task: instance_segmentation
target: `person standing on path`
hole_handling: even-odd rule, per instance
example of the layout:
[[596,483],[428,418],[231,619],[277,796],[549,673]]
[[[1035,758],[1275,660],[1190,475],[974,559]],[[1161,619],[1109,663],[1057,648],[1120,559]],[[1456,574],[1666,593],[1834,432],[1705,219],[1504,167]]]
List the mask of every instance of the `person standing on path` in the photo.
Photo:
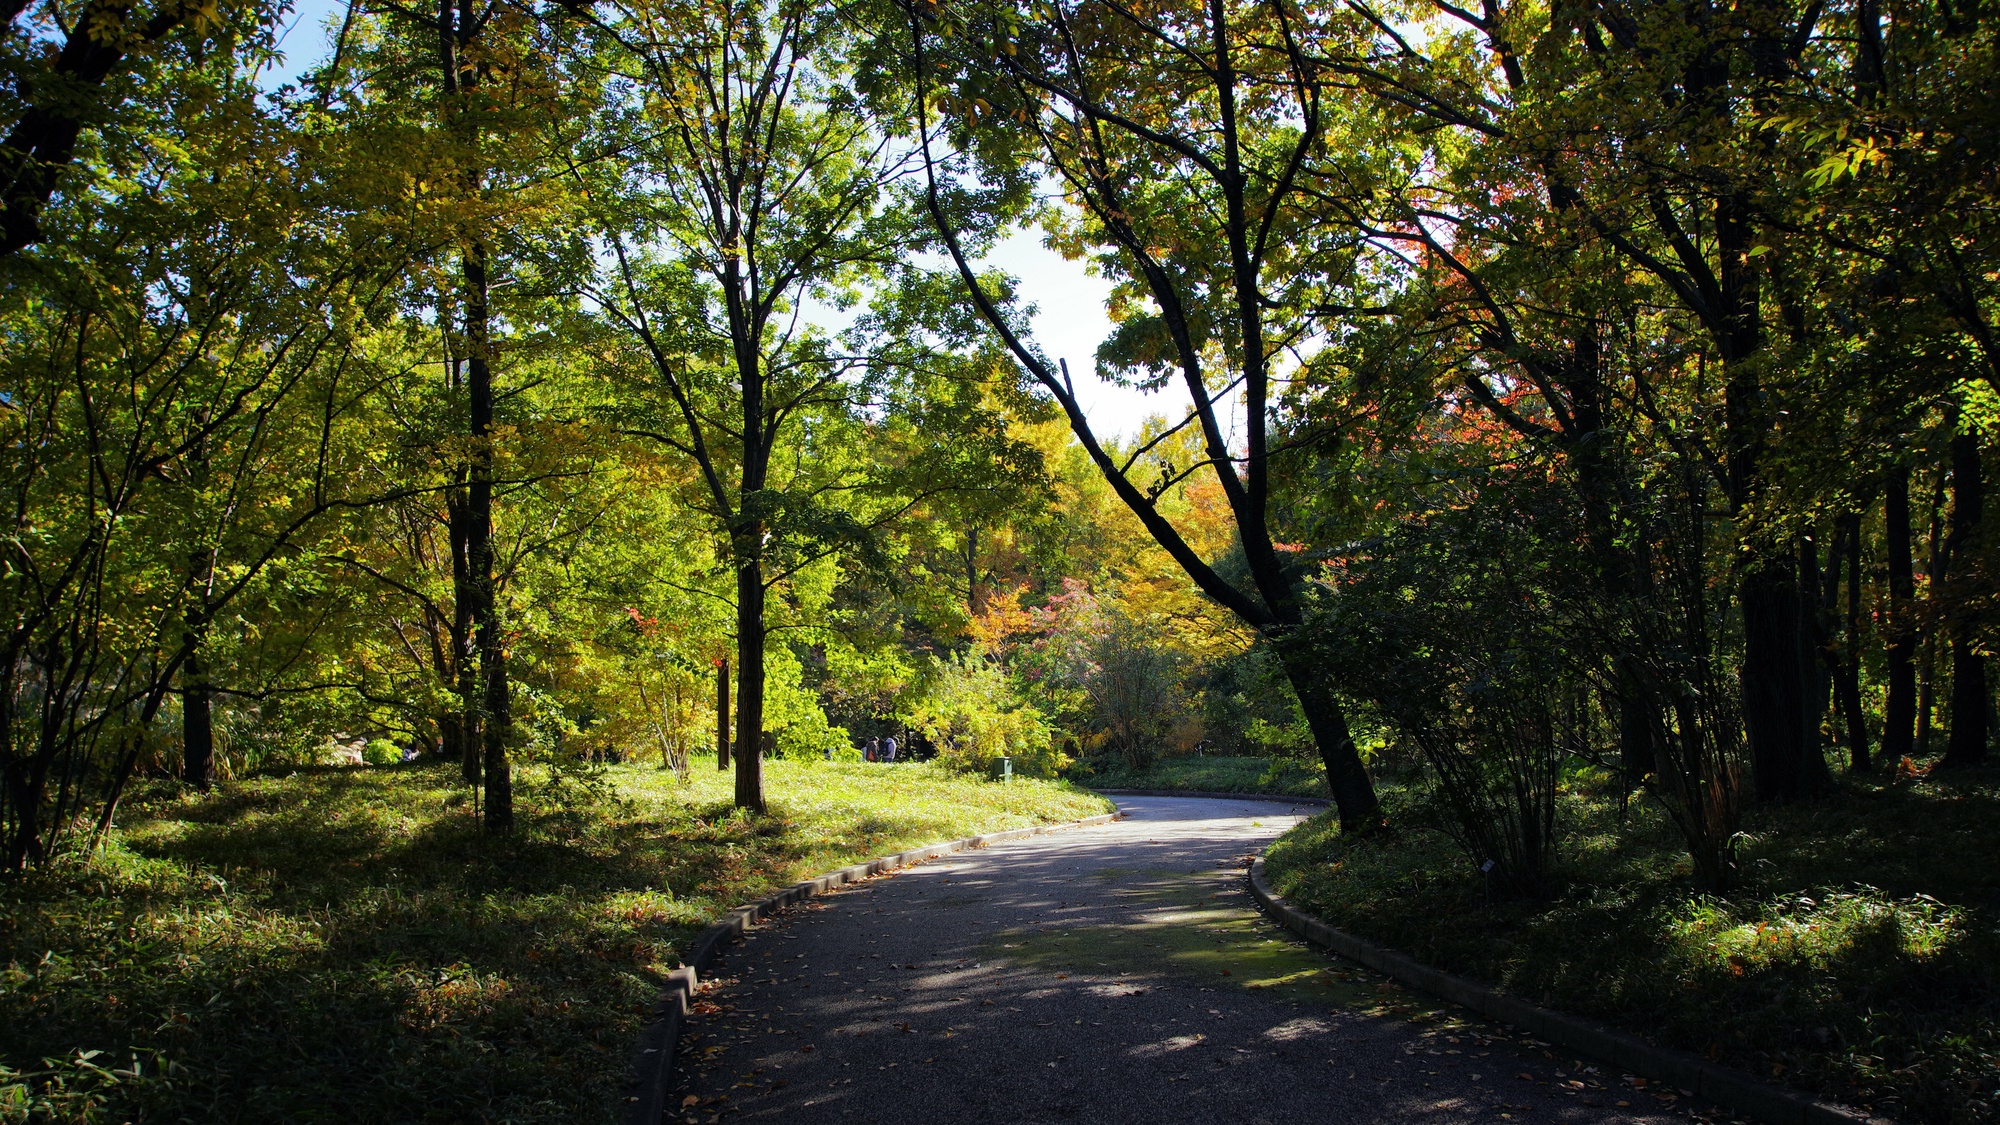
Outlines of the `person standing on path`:
[[896,761],[898,749],[897,742],[893,734],[884,738],[882,745],[882,753],[884,761],[892,764]]

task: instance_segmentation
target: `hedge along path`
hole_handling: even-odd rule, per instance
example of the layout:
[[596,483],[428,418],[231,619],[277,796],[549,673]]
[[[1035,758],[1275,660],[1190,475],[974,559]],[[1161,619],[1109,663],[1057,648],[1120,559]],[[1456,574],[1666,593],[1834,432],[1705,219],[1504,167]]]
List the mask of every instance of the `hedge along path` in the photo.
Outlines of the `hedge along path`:
[[1400,986],[1339,964],[1273,925],[1256,906],[1242,875],[1253,854],[1311,810],[1256,799],[1162,797],[1121,800],[1126,819],[1087,831],[1044,836],[958,854],[801,905],[717,954],[696,1016],[688,1020],[671,1096],[648,1123],[756,1119],[841,1125],[1069,1121],[1110,1122],[1213,1121],[1661,1123],[1703,1118],[1679,1092],[1636,1089],[1526,1039],[1412,1004]]
[[1888,1121],[1845,1106],[1826,1103],[1682,1051],[1657,1047],[1633,1036],[1576,1016],[1540,1008],[1342,931],[1286,903],[1265,879],[1261,855],[1249,868],[1248,881],[1255,899],[1283,926],[1307,940],[1404,983],[1543,1038],[1555,1045],[1653,1081],[1664,1082],[1771,1125],[1889,1125]]

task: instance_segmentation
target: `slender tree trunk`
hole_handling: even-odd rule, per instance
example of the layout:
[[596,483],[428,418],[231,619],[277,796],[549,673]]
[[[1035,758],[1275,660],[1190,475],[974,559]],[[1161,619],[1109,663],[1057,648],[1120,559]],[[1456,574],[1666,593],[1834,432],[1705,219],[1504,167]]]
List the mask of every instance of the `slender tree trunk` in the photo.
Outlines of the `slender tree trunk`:
[[730,765],[730,711],[729,661],[726,657],[716,661],[717,765],[718,770],[727,770]]
[[977,525],[968,522],[965,538],[964,559],[967,584],[967,608],[969,617],[976,618],[979,613],[979,599],[978,595],[979,579],[977,560],[979,530]]
[[506,749],[511,733],[511,699],[498,604],[492,530],[493,450],[491,445],[494,399],[489,353],[488,284],[484,246],[475,241],[463,254],[463,270],[467,297],[468,395],[473,451],[468,491],[467,554],[476,598],[473,608],[475,648],[478,652],[482,691],[480,734],[485,828],[494,833],[510,832],[513,822],[511,771]]
[[1916,635],[1910,621],[1914,608],[1914,573],[1909,504],[1909,468],[1899,465],[1888,473],[1885,490],[1885,540],[1889,591],[1886,648],[1886,691],[1882,754],[1890,767],[1915,753],[1914,731],[1917,723],[1918,701],[1916,666]]
[[1826,760],[1826,719],[1834,702],[1832,674],[1823,656],[1834,643],[1830,626],[1832,590],[1838,583],[1838,548],[1822,570],[1816,532],[1798,537],[1798,551],[1802,609],[1805,620],[1801,630],[1799,656],[1801,676],[1806,686],[1806,728],[1802,742],[1801,783],[1804,792],[1821,792],[1833,787],[1833,778]]
[[1860,690],[1860,646],[1862,611],[1862,541],[1860,512],[1851,512],[1840,517],[1837,547],[1845,563],[1846,597],[1841,644],[1834,649],[1834,675],[1837,706],[1844,725],[1850,772],[1868,772],[1871,767],[1869,743]]
[[764,607],[765,593],[761,564],[761,541],[763,529],[760,523],[737,540],[738,634],[737,734],[735,741],[735,805],[762,814],[765,810],[762,774],[762,761],[765,673],[764,651],[765,637]]
[[482,700],[477,671],[477,658],[472,641],[474,629],[474,610],[480,595],[473,581],[469,547],[467,500],[457,489],[447,493],[447,516],[453,568],[454,608],[449,639],[452,647],[452,672],[459,708],[452,720],[453,749],[460,762],[462,780],[469,786],[479,786],[483,779],[481,729]]
[[[1962,608],[1967,581],[1959,580],[1951,616],[1952,691],[1949,741],[1940,766],[1955,767],[1977,764],[1986,758],[1989,738],[1986,660],[1976,650],[1973,617]],[[1951,443],[1953,495],[1950,548],[1954,575],[1977,573],[1968,556],[1974,548],[1983,516],[1983,465],[1977,436],[1969,433],[1956,436]]]
[[1947,474],[1939,472],[1929,505],[1926,586],[1927,619],[1932,624],[1919,635],[1917,653],[1918,672],[1916,749],[1919,756],[1931,753],[1937,710],[1936,691],[1939,671],[1940,645],[1944,635],[1936,626],[1940,597],[1950,569],[1942,516]]
[[[493,391],[488,251],[482,233],[470,231],[461,233],[466,388],[472,445],[466,493],[465,538],[474,650],[479,657],[480,703],[477,715],[486,831],[497,834],[510,831],[513,824],[511,771],[506,752],[511,736],[511,700],[497,594],[492,507],[494,467],[492,432],[495,399]],[[439,54],[448,125],[459,133],[468,151],[476,150],[480,131],[467,95],[478,83],[477,67],[462,67],[460,55],[481,27],[472,0],[460,0],[455,11],[450,0],[439,0]],[[483,192],[483,173],[477,166],[461,169],[463,191],[475,198]]]

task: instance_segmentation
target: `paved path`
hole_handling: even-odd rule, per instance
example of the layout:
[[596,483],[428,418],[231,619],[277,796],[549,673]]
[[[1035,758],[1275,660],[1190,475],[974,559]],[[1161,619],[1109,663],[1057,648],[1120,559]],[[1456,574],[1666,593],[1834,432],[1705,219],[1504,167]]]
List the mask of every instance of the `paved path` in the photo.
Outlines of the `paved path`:
[[1179,798],[1123,798],[1128,820],[960,854],[819,898],[762,928],[718,962],[683,1041],[671,1120],[893,1125],[1007,1123],[1354,1122],[1688,1122],[1685,1099],[1644,1091],[1492,1026],[1478,1023],[1292,940],[1257,911],[1242,873],[1247,858],[1309,811],[1269,802]]

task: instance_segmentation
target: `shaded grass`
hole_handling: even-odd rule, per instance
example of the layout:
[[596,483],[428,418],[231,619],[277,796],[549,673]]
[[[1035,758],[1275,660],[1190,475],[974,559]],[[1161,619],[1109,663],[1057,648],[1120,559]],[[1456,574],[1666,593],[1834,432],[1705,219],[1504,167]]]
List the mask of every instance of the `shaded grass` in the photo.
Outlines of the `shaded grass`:
[[1327,797],[1323,770],[1288,760],[1252,757],[1188,756],[1162,759],[1146,770],[1134,771],[1121,764],[1103,768],[1080,780],[1095,788],[1126,788],[1275,794],[1289,796]]
[[1723,896],[1694,889],[1676,837],[1658,813],[1578,791],[1565,795],[1566,845],[1561,888],[1543,901],[1488,902],[1469,861],[1416,813],[1393,836],[1365,841],[1342,840],[1331,817],[1318,817],[1283,837],[1268,853],[1267,868],[1278,891],[1334,924],[1537,1003],[1597,1018],[1811,1092],[1908,1121],[1964,1123],[1993,1120],[2000,1109],[2000,786],[2000,771],[1987,769],[1897,784],[1850,778],[1836,796],[1800,806],[1752,811],[1743,845],[1743,885]]
[[513,837],[485,839],[450,765],[309,771],[227,785],[207,797],[164,788],[140,795],[105,853],[0,886],[0,1075],[0,1121],[612,1121],[637,1035],[677,951],[724,910],[801,878],[889,851],[978,832],[1074,819],[1107,810],[1103,799],[1052,784],[989,785],[927,767],[768,762],[772,816],[753,821],[729,807],[728,776],[700,770],[688,788],[649,768],[615,767],[586,789],[524,786]]

